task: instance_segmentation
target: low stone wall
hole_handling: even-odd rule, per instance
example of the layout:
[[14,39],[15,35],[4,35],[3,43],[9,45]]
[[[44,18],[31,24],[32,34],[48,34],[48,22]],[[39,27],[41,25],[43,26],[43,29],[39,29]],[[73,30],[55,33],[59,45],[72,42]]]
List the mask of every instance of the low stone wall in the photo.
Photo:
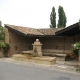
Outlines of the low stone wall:
[[34,63],[42,64],[51,65],[55,64],[56,62],[56,57],[33,57],[32,59]]
[[56,49],[58,50],[54,49],[44,49],[43,52],[50,53],[62,53],[66,54],[71,53],[71,50],[60,50]]
[[13,59],[23,61],[27,59],[31,59],[31,56],[26,54],[27,55],[23,54],[14,54],[12,57]]
[[56,57],[42,57],[44,56],[40,57],[34,57],[21,54],[16,54],[12,56],[13,58],[13,59],[21,61],[26,61],[35,63],[39,64],[52,65],[56,63]]
[[55,54],[68,54],[72,52],[71,50],[67,50],[63,51],[65,50],[61,50],[49,49],[45,49],[42,51],[44,56],[55,56]]

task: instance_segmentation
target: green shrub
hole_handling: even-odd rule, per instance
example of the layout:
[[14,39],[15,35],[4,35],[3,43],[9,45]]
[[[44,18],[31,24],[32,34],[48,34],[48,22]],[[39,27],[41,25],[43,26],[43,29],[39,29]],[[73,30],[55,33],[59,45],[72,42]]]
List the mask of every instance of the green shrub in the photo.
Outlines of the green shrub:
[[8,43],[4,42],[1,41],[0,44],[0,50],[2,50],[5,56],[6,54],[6,57],[10,49],[10,45]]
[[78,42],[77,42],[74,44],[72,44],[73,50],[73,55],[77,58],[79,59],[79,52],[80,54],[79,50],[80,46],[80,41]]
[[80,45],[80,40],[78,43],[77,41],[74,45],[73,43],[72,45],[74,49],[75,50],[79,49]]

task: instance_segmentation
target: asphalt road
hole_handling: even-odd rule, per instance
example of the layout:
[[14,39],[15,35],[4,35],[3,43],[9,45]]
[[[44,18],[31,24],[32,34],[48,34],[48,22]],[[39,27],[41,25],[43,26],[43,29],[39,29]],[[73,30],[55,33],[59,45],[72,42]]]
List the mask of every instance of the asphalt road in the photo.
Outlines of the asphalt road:
[[13,63],[3,62],[0,61],[0,80],[80,80],[80,75],[76,74],[73,74],[65,72],[58,71],[45,68],[34,66],[30,66],[26,65],[28,66],[16,64]]

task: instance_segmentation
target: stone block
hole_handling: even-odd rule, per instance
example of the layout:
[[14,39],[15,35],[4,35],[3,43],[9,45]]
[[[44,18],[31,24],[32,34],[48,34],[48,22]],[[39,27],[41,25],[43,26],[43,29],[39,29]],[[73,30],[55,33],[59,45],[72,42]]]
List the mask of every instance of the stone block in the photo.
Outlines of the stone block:
[[14,57],[12,58],[20,61],[24,61],[25,59],[28,60],[26,59],[31,59],[31,56],[22,54],[15,54],[11,57]]
[[33,59],[35,63],[41,64],[52,65],[56,63],[56,57],[34,57],[31,59]]
[[19,54],[15,54],[11,57],[13,57],[13,59],[21,61],[26,61],[35,63],[39,64],[52,65],[56,63],[56,57],[47,57],[49,56],[41,57],[32,57],[28,55]]

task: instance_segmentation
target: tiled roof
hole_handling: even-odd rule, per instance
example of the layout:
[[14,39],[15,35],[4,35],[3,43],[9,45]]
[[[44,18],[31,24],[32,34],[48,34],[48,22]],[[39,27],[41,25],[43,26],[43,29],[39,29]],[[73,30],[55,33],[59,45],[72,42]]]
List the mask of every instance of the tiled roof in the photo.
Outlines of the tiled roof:
[[38,31],[39,31],[45,35],[55,35],[55,31],[56,32],[62,29],[63,28],[47,28],[43,29],[38,29]]
[[5,26],[6,26],[13,29],[18,31],[27,35],[45,35],[43,34],[36,29],[32,28],[25,27],[12,25],[5,24]]
[[13,25],[5,24],[5,28],[6,27],[10,29],[14,29],[13,30],[17,31],[26,35],[55,35],[55,32],[61,30],[63,28],[51,28],[39,29],[31,28],[27,27],[17,26]]

